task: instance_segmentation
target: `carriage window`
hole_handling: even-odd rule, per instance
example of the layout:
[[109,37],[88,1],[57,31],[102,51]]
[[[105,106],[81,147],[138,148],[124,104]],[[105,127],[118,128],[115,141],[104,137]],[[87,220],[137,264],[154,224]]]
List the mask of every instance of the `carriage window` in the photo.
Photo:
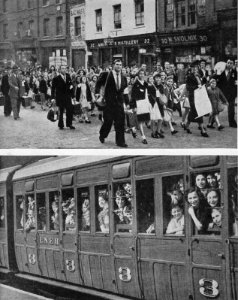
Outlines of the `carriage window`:
[[108,186],[106,185],[103,185],[95,187],[95,194],[96,214],[96,231],[105,233],[109,233],[109,203]]
[[238,170],[237,168],[233,168],[228,170],[228,180],[227,178],[228,186],[228,194],[229,214],[229,218],[230,216],[229,223],[230,235],[235,237],[238,238]]
[[4,201],[4,197],[0,197],[0,228],[4,228],[5,226],[5,210]]
[[36,205],[34,197],[34,194],[28,194],[27,196],[26,194],[25,210],[26,208],[25,220],[26,220],[25,224],[24,229],[28,232],[35,229],[36,227]]
[[19,229],[23,229],[24,223],[24,197],[19,195],[17,196],[16,197],[16,228]]
[[114,184],[113,188],[114,194],[113,192],[114,205],[115,227],[115,231],[118,232],[131,232],[133,220],[132,209],[132,196],[131,183],[129,182],[126,182],[122,183],[118,183]]
[[163,230],[166,235],[185,235],[184,212],[184,183],[183,176],[179,175],[173,175],[175,176],[164,177],[162,180],[163,204]]
[[36,198],[37,200],[37,226],[38,230],[41,230],[46,231],[46,201],[44,192],[39,194],[38,193]]
[[154,234],[155,232],[154,215],[154,180],[152,179],[148,179],[144,180],[140,180],[136,182],[137,212],[138,228],[138,232],[141,233]]
[[193,226],[193,234],[220,235],[222,226],[222,207],[221,195],[220,191],[222,184],[220,178],[220,173],[217,169],[217,171],[211,171],[203,172],[192,174],[191,179],[191,185],[190,189],[186,192],[186,199],[189,205],[188,212],[192,220]]
[[90,197],[89,188],[79,188],[77,192],[78,196],[78,211],[79,209],[78,218],[79,230],[82,231],[90,231]]
[[49,222],[50,226],[50,230],[59,230],[60,226],[59,219],[59,192],[55,192],[57,191],[53,192],[49,192],[49,215],[50,219]]
[[74,190],[72,189],[65,189],[67,190],[62,190],[62,205],[63,225],[63,230],[69,231],[73,231],[76,230],[76,211],[74,195]]

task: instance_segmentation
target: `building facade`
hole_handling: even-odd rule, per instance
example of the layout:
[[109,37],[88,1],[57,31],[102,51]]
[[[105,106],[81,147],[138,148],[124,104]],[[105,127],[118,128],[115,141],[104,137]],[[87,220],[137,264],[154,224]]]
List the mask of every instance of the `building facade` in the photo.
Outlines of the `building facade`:
[[[171,62],[188,64],[193,61],[203,59],[209,63],[213,64],[218,61],[237,57],[237,16],[237,2],[232,0],[157,0],[157,52],[158,60]],[[229,55],[224,47],[232,48]]]
[[[68,39],[66,22],[67,14],[67,0],[0,0],[0,61],[11,60],[23,68],[35,64],[36,62],[40,64],[44,67],[48,67],[52,63],[54,64],[67,63],[67,55],[69,51],[68,46]],[[49,59],[51,56],[51,62]]]
[[113,0],[109,1],[105,0],[86,0],[86,39],[88,50],[88,66],[99,65],[104,67],[110,65],[114,58],[122,58],[124,65],[130,66],[135,64],[140,65],[145,62],[150,70],[152,68],[155,56],[156,45],[155,44],[155,35],[156,25],[155,16],[156,0]]

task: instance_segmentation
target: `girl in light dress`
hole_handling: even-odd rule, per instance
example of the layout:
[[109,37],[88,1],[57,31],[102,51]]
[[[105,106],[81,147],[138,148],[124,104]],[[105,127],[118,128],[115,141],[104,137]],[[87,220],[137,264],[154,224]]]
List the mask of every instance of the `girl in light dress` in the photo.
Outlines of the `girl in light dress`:
[[76,101],[80,103],[81,104],[82,112],[83,117],[85,121],[85,123],[91,123],[91,121],[89,119],[88,112],[91,107],[92,96],[89,85],[87,81],[87,79],[85,75],[83,75],[80,79],[80,83],[77,85],[76,90]]

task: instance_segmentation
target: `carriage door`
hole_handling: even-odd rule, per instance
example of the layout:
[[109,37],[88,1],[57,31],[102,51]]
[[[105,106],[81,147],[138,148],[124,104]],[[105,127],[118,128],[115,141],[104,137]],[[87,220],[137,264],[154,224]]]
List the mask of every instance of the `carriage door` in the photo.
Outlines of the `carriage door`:
[[188,206],[188,212],[190,231],[190,246],[189,251],[191,264],[190,265],[191,277],[194,294],[194,300],[201,300],[213,298],[221,300],[226,299],[225,265],[226,259],[224,250],[225,238],[225,233],[223,221],[224,213],[223,174],[221,174],[219,157],[215,156],[205,157],[197,157],[190,157],[190,186],[191,190],[188,190],[187,196]]
[[134,297],[140,297],[138,281],[137,262],[135,231],[134,224],[133,225],[134,203],[133,192],[131,180],[131,166],[129,162],[122,163],[112,166],[112,198],[113,224],[114,228],[113,243],[113,249],[115,270],[118,293]]
[[231,278],[231,295],[229,299],[238,299],[238,283],[237,285],[238,279],[238,174],[237,161],[237,157],[232,157],[234,158],[228,157],[228,161],[232,159],[234,162],[232,167],[227,170],[228,200],[228,219],[229,223],[228,224],[230,237],[226,245],[228,249],[227,254],[230,258],[230,267],[227,275]]

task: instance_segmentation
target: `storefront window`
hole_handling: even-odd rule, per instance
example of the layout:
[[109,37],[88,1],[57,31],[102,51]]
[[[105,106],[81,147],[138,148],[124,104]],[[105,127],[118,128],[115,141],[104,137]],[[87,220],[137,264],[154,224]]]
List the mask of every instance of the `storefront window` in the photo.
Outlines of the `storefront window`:
[[79,230],[82,231],[90,231],[90,197],[89,188],[79,188],[77,194],[78,192],[78,207],[79,211],[78,212],[78,216]]
[[96,222],[96,231],[98,232],[109,233],[109,206],[108,189],[107,185],[102,185],[95,187],[95,196],[96,214],[95,218]]
[[169,235],[185,235],[184,212],[184,183],[182,175],[175,175],[173,176],[165,177],[162,179],[163,195],[163,230],[164,234]]
[[229,225],[230,235],[235,237],[238,238],[238,170],[237,168],[233,168],[228,170],[228,176],[227,180],[228,186],[228,195],[229,213]]
[[137,212],[138,232],[141,233],[154,234],[155,232],[154,215],[155,217],[154,208],[154,180],[152,179],[148,179],[144,180],[140,180],[136,182],[136,188]]
[[24,197],[20,195],[16,196],[16,228],[19,229],[23,229],[24,223]]
[[29,194],[25,196],[27,197],[26,198],[25,209],[26,209],[25,220],[26,220],[24,228],[28,232],[35,229],[36,227],[36,205],[34,197],[34,194]]
[[49,215],[50,219],[49,222],[50,226],[50,230],[58,230],[60,229],[59,212],[59,193],[57,192],[50,192],[49,195]]
[[74,190],[72,189],[64,189],[66,190],[62,190],[62,212],[63,226],[63,230],[66,231],[75,231],[76,229],[76,211],[74,195]]
[[191,179],[191,185],[190,189],[186,192],[186,199],[189,205],[188,212],[191,218],[193,227],[193,234],[220,235],[222,227],[223,207],[223,202],[221,198],[221,192],[220,192],[222,184],[220,178],[220,174],[219,170],[215,171],[214,170],[200,173],[192,174]]
[[41,194],[37,194],[37,221],[38,227],[37,225],[38,230],[41,230],[46,231],[46,204],[45,193],[39,193]]
[[128,180],[128,182],[118,183],[114,184],[113,191],[114,191],[113,195],[114,203],[115,231],[118,232],[131,232],[132,225],[133,221],[132,208],[132,195],[131,184]]
[[0,228],[4,228],[5,226],[5,208],[4,197],[0,197]]

